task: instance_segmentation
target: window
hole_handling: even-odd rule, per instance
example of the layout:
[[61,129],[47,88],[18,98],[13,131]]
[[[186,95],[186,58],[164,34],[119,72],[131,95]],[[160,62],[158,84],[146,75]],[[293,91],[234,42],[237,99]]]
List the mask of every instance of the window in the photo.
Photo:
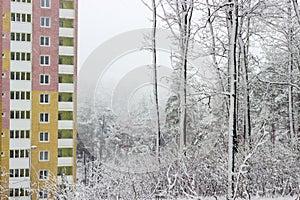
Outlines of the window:
[[30,100],[31,96],[30,92],[24,91],[11,91],[10,94],[10,99],[13,100]]
[[40,132],[40,142],[49,142],[49,133],[47,132]]
[[27,3],[31,3],[31,0],[11,0],[11,2],[18,2]]
[[30,111],[26,111],[22,110],[23,111],[17,111],[11,110],[10,113],[10,118],[13,119],[30,119]]
[[3,150],[1,153],[2,158],[3,156],[4,158],[5,153]]
[[30,130],[10,130],[10,139],[29,139],[30,137]]
[[50,37],[46,36],[41,36],[40,39],[40,45],[43,46],[50,46]]
[[43,27],[50,27],[50,17],[41,17],[40,20],[40,26]]
[[47,151],[40,151],[39,156],[39,160],[42,161],[48,161],[49,159],[49,152]]
[[39,173],[39,179],[42,180],[47,180],[48,178],[48,170],[40,170]]
[[29,169],[10,169],[10,177],[13,178],[25,177],[29,177]]
[[41,74],[40,77],[40,84],[43,85],[49,85],[50,83],[50,75],[45,74]]
[[31,53],[19,52],[11,52],[11,60],[18,61],[31,61]]
[[50,56],[48,55],[41,55],[40,58],[40,65],[43,66],[49,66],[50,64]]
[[11,188],[9,194],[10,197],[16,197],[29,196],[29,189],[19,188]]
[[28,150],[22,149],[24,150],[10,150],[10,158],[28,158],[29,156]]
[[40,0],[40,4],[41,8],[50,8],[50,0]]
[[6,137],[5,136],[5,132],[3,130],[1,134],[2,138]]
[[11,41],[20,41],[27,42],[31,42],[31,34],[25,33],[20,33],[12,32],[11,35]]
[[11,80],[29,80],[31,79],[31,75],[30,72],[11,72]]
[[6,56],[6,54],[4,53],[2,53],[2,58],[5,58]]
[[11,21],[16,22],[26,22],[30,23],[31,21],[31,14],[17,13],[11,13]]
[[43,123],[49,123],[50,119],[49,118],[49,113],[40,113],[40,122]]
[[39,193],[39,198],[46,199],[48,198],[48,191],[44,190],[40,190]]
[[40,104],[49,104],[50,99],[49,96],[51,95],[47,94],[40,94]]

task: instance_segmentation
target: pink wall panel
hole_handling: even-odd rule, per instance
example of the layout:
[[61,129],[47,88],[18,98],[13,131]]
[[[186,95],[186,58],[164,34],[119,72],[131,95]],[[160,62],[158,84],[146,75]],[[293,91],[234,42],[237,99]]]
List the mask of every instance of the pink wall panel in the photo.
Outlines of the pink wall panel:
[[[40,0],[33,0],[33,25],[32,46],[33,50],[32,55],[32,90],[37,91],[58,91],[58,62],[59,58],[58,54],[59,50],[59,0],[51,0],[51,9],[40,8]],[[39,80],[39,74],[50,74],[51,79],[49,86],[41,86]],[[46,67],[44,66],[40,66],[40,55],[50,55],[51,59],[51,65]],[[40,17],[51,17],[51,28],[46,28],[40,27]],[[39,43],[40,41],[40,36],[50,36],[51,46],[49,47],[41,47]]]
[[10,71],[4,70],[1,72],[5,73],[5,78],[2,78],[2,92],[6,93],[5,94],[5,97],[2,97],[2,112],[6,113],[5,117],[3,118],[2,119],[2,128],[7,129],[11,128],[10,127]]
[[[2,128],[7,129],[11,128],[10,127],[10,71],[6,70],[3,70],[2,61],[2,57],[1,59],[1,75],[2,73],[2,72],[6,74],[6,77],[4,78],[0,78],[2,79],[1,82],[2,83],[1,92],[5,93],[6,97],[2,98],[2,113],[3,111],[6,115],[2,119]],[[2,50],[6,50],[9,51],[10,49],[10,32],[9,30],[5,30],[5,31],[2,30],[0,31],[6,34],[6,38],[2,38],[1,36],[1,44]],[[3,11],[10,11],[10,1],[1,1],[3,4]],[[6,16],[7,19],[11,18],[9,17],[11,16]]]

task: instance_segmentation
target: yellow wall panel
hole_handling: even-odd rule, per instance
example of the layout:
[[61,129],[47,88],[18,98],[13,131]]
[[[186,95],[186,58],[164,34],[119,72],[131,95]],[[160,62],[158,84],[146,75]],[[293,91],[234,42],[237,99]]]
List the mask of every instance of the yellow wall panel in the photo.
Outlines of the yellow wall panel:
[[3,14],[7,17],[3,18],[3,22],[2,27],[4,31],[10,31],[10,21],[11,23],[10,19],[11,13],[8,11],[3,11]]
[[1,135],[1,151],[5,152],[4,153],[4,157],[0,156],[1,162],[1,173],[4,173],[4,176],[0,176],[0,184],[5,188],[3,192],[0,192],[0,199],[4,199],[2,197],[9,194],[9,158],[10,154],[9,149],[9,130],[5,129],[2,130],[5,134],[5,135],[3,138]]
[[3,50],[4,55],[5,53],[5,58],[2,59],[2,70],[8,70],[9,72],[10,68],[10,51],[8,50]]
[[[32,170],[31,177],[32,183],[38,183],[32,187],[37,189],[37,185],[42,186],[45,181],[39,179],[39,170],[49,170],[49,174],[57,175],[58,155],[58,110],[58,92],[33,91],[32,92],[32,106],[31,121],[32,119],[31,143],[33,146],[37,146],[37,148],[31,151],[31,172]],[[39,123],[39,117],[41,112],[50,113],[50,123]],[[45,131],[49,132],[50,139],[49,142],[39,142],[39,133]],[[40,98],[40,94],[46,94],[44,93],[50,94],[50,104],[40,104],[39,102]],[[39,161],[39,151],[49,151],[49,161]],[[37,198],[35,194],[33,199]]]

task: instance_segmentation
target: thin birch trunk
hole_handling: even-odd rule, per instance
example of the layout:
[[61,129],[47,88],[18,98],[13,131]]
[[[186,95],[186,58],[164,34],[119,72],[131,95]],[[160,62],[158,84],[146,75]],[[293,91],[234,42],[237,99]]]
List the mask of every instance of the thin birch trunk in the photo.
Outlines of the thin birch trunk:
[[[291,0],[287,0],[287,5],[288,13],[287,11],[288,17],[288,46],[289,58],[288,67],[289,79],[289,83],[291,83],[292,83],[293,75],[293,59],[292,42],[293,38],[292,37],[293,33],[292,26],[292,4]],[[293,93],[293,86],[290,84],[289,84],[288,89],[288,96],[289,104],[288,102],[289,112],[289,125],[291,141],[292,145],[296,144],[295,143],[295,133],[294,120],[294,116],[293,112],[294,112]]]
[[176,7],[179,25],[180,35],[180,56],[181,61],[180,80],[180,139],[179,144],[180,142],[179,148],[180,146],[179,152],[180,156],[184,154],[185,149],[187,142],[187,112],[186,108],[187,98],[187,72],[189,44],[190,37],[191,31],[191,23],[193,11],[193,0],[189,1],[190,2],[185,1],[181,2],[176,0]]
[[233,200],[234,192],[234,177],[235,159],[236,127],[236,96],[237,86],[236,63],[236,46],[237,40],[238,18],[238,0],[229,0],[228,2],[233,4],[230,8],[228,15],[230,21],[228,23],[229,27],[229,61],[228,65],[229,67],[230,89],[230,106],[229,113],[228,136],[228,174],[228,186],[227,197],[229,200]]
[[240,65],[241,63],[241,68],[243,84],[243,88],[244,88],[243,92],[244,98],[243,97],[244,103],[243,107],[244,113],[244,138],[245,148],[247,145],[250,149],[251,147],[251,126],[250,119],[251,121],[250,110],[250,104],[249,89],[248,85],[249,81],[248,74],[248,65],[246,49],[245,44],[240,34],[239,36],[239,44],[241,49],[240,53],[241,57],[240,58],[241,60]]
[[153,13],[153,17],[152,40],[152,45],[153,67],[154,89],[155,106],[156,110],[156,135],[156,152],[158,158],[160,155],[161,137],[160,118],[159,106],[158,87],[158,78],[157,59],[156,39],[157,23],[157,9],[156,0],[152,0]]

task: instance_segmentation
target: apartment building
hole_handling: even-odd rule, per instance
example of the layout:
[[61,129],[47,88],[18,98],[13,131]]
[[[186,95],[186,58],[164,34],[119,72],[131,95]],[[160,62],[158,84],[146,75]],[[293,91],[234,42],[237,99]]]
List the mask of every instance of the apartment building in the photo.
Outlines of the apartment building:
[[1,121],[0,152],[0,165],[1,169],[0,180],[0,199],[52,199],[54,191],[61,187],[67,182],[74,183],[76,179],[76,104],[77,56],[77,0],[1,0],[0,5],[2,12],[0,45],[2,49],[2,56],[0,62],[2,75],[0,80],[2,96],[0,100],[2,117]]

